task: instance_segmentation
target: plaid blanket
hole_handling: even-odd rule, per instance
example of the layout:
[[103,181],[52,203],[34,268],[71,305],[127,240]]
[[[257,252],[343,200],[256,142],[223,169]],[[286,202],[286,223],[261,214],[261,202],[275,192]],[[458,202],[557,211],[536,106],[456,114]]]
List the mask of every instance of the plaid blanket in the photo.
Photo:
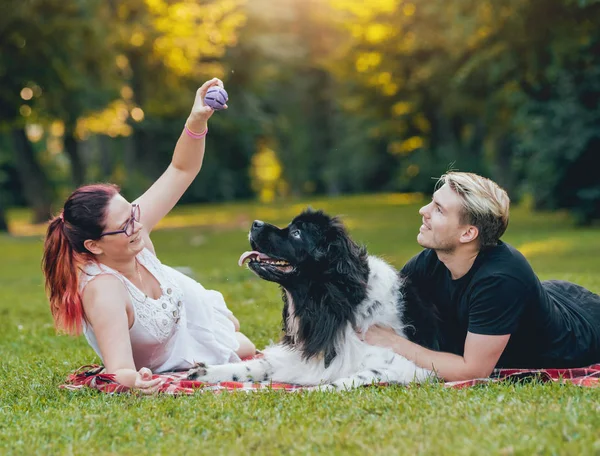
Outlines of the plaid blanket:
[[[463,388],[481,384],[492,383],[502,381],[518,381],[526,379],[536,379],[543,382],[555,381],[588,387],[600,387],[600,363],[584,368],[562,369],[496,369],[490,377],[463,381],[448,382],[444,383],[444,387],[455,388]],[[187,371],[154,374],[153,378],[161,378],[161,382],[158,392],[163,394],[176,395],[193,395],[196,391],[203,392],[240,391],[281,390],[290,392],[301,391],[305,387],[298,385],[269,382],[223,382],[216,384],[210,384],[186,379]],[[69,390],[78,390],[84,388],[96,389],[102,392],[111,394],[128,392],[129,388],[116,382],[113,374],[102,374],[103,366],[95,365],[90,365],[82,367],[68,376],[66,383],[59,387]],[[375,386],[386,386],[384,382]]]

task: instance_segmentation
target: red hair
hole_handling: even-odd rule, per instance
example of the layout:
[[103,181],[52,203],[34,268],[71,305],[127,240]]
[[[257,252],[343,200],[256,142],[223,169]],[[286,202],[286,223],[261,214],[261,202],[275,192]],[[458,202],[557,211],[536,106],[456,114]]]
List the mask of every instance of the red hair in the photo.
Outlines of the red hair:
[[45,240],[42,267],[51,310],[57,330],[73,335],[80,335],[85,315],[79,290],[79,276],[83,263],[94,260],[92,254],[84,247],[84,242],[89,239],[98,239],[105,228],[106,209],[110,201],[120,190],[117,186],[110,184],[96,184],[81,187],[71,194],[65,203],[62,213],[50,221]]

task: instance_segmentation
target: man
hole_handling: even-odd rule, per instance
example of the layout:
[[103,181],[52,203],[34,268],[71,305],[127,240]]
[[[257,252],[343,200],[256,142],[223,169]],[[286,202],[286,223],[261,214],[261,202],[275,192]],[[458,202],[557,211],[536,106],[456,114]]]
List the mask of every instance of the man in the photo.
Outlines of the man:
[[410,278],[426,299],[434,303],[441,319],[443,341],[440,352],[429,350],[398,336],[389,329],[374,326],[363,336],[369,344],[389,347],[422,367],[432,369],[447,382],[489,376],[495,367],[560,368],[586,366],[600,361],[600,296],[572,283],[561,281],[540,282],[524,256],[511,246],[499,240],[508,225],[510,201],[506,192],[491,180],[470,173],[450,172],[441,177],[431,202],[419,210],[424,220],[416,241],[426,249],[406,263],[402,273]]

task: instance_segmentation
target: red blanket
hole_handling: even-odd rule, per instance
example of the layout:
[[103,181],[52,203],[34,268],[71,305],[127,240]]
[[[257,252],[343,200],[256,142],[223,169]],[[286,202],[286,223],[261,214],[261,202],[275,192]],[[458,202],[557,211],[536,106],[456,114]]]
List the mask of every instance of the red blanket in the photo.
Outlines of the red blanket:
[[[496,369],[490,378],[475,379],[464,381],[448,382],[444,384],[445,387],[458,388],[470,387],[475,385],[510,380],[536,379],[543,382],[555,381],[588,387],[600,387],[600,363],[584,368],[562,369]],[[197,391],[204,392],[218,392],[226,390],[252,391],[267,390],[301,391],[304,387],[297,385],[267,382],[224,382],[216,384],[210,384],[186,379],[186,371],[156,374],[152,378],[159,378],[163,380],[159,389],[159,393],[174,395],[191,395]],[[129,388],[116,382],[113,374],[101,374],[102,366],[94,365],[88,365],[81,368],[69,375],[65,384],[59,387],[70,390],[77,390],[83,388],[93,388],[105,393],[119,393],[128,392]]]

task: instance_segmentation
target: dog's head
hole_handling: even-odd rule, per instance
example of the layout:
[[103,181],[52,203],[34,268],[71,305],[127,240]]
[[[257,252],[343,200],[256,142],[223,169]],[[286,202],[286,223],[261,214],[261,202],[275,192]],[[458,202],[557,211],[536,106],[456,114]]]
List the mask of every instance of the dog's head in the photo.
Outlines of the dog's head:
[[249,236],[252,251],[245,252],[238,261],[241,267],[247,260],[250,269],[263,279],[278,283],[285,287],[293,283],[311,281],[318,279],[322,281],[324,273],[329,280],[332,274],[347,275],[358,272],[366,282],[366,277],[356,270],[365,262],[366,252],[350,239],[341,221],[336,217],[331,217],[321,211],[307,209],[299,215],[286,227],[282,228],[257,220],[253,222]]
[[[252,251],[246,252],[238,259],[241,267],[247,260],[250,269],[263,279],[280,284],[285,291],[284,298],[286,305],[283,312],[285,334],[302,350],[304,359],[323,354],[326,366],[335,356],[335,340],[347,323],[354,324],[354,311],[366,296],[369,272],[366,249],[357,245],[348,235],[341,221],[322,212],[308,209],[299,215],[286,227],[282,228],[260,221],[254,221],[249,236]],[[288,295],[292,301],[287,303]]]

